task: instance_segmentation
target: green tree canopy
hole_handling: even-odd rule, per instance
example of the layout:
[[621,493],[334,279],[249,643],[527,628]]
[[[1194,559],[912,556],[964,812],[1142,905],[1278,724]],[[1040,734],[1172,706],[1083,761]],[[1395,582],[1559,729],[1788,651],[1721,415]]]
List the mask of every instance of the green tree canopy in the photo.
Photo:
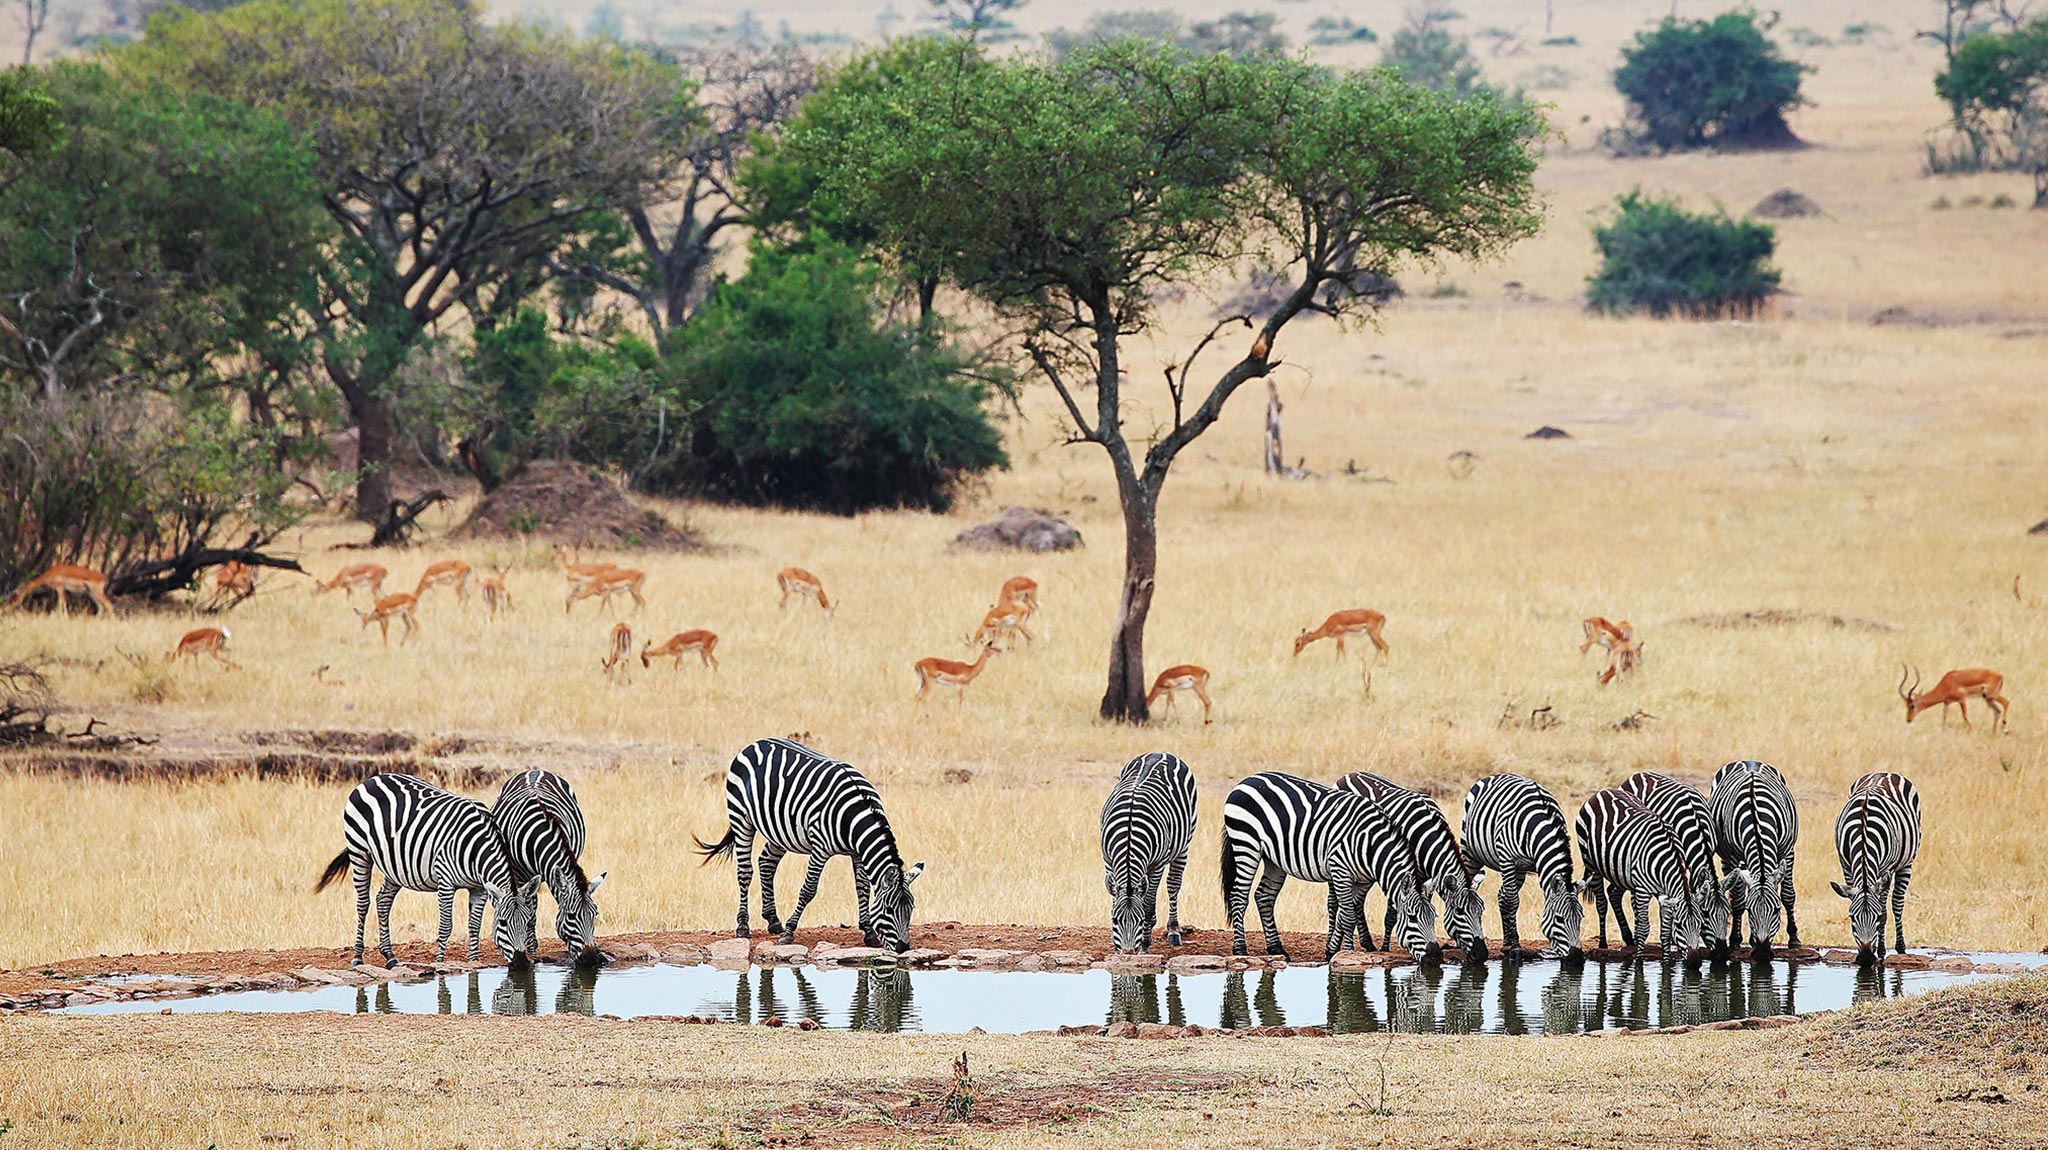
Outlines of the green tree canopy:
[[1638,33],[1633,44],[1623,49],[1623,61],[1615,76],[1616,87],[1626,100],[1633,127],[1642,140],[1657,149],[1672,150],[1708,146],[1780,145],[1793,139],[1784,115],[1805,102],[1799,88],[1806,67],[1781,56],[1753,11],[1735,9],[1705,21],[1668,18],[1652,30]]
[[[1271,353],[1285,325],[1306,310],[1345,315],[1373,306],[1354,289],[1400,260],[1489,255],[1540,226],[1532,180],[1541,121],[1532,109],[1485,94],[1462,100],[1414,87],[1387,73],[1337,73],[1275,56],[1193,55],[1153,43],[1129,41],[1080,47],[1058,60],[989,57],[975,44],[956,40],[897,44],[855,58],[832,76],[784,137],[789,160],[816,172],[814,197],[826,214],[863,221],[877,249],[901,265],[935,272],[995,310],[1017,335],[1010,346],[1060,397],[1075,439],[1102,447],[1117,478],[1125,522],[1126,574],[1101,713],[1116,720],[1146,718],[1142,639],[1156,575],[1156,506],[1176,455],[1214,423],[1237,387],[1272,371]],[[1170,417],[1140,453],[1125,435],[1124,341],[1154,330],[1159,289],[1235,275],[1254,263],[1285,270],[1291,290],[1260,314],[1234,317],[1197,342],[1166,376]],[[1231,325],[1253,329],[1255,337],[1197,384],[1193,359]]]
[[1635,190],[1618,197],[1614,215],[1595,227],[1594,236],[1603,261],[1589,281],[1588,304],[1596,310],[1619,315],[1643,310],[1656,317],[1717,318],[1754,315],[1778,290],[1780,275],[1770,262],[1775,250],[1775,230],[1767,223],[1729,218],[1725,212],[1690,213],[1674,200],[1651,198]]
[[2029,172],[2035,184],[2034,207],[2048,207],[2048,17],[2011,30],[1986,32],[1963,39],[1953,50],[1947,68],[1936,76],[1935,90],[1954,110],[1956,124],[1970,144],[1977,166]]

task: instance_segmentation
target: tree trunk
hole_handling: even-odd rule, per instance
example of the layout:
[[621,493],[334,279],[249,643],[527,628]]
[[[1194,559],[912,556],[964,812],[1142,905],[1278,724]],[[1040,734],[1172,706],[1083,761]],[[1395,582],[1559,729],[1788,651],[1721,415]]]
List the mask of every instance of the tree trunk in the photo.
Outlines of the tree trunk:
[[359,404],[351,397],[351,410],[358,432],[358,463],[359,474],[354,512],[358,518],[373,523],[382,521],[392,501],[391,468],[394,434],[394,418],[388,400],[379,395],[365,394]]
[[1267,383],[1269,394],[1265,433],[1265,473],[1274,476],[1284,476],[1286,471],[1282,441],[1282,415],[1283,407],[1274,382],[1269,376]]
[[1141,723],[1149,719],[1143,649],[1144,630],[1153,596],[1157,556],[1155,501],[1125,460],[1118,463],[1119,496],[1125,519],[1125,576],[1109,662],[1108,682],[1100,707],[1100,716],[1111,721]]

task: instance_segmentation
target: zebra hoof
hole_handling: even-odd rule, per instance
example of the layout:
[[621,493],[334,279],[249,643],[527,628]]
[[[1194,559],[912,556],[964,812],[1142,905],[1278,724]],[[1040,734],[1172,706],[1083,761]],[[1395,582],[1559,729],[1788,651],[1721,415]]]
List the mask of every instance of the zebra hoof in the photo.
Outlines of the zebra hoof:
[[772,921],[766,924],[765,933],[769,935],[782,935],[784,932],[784,927],[782,923],[776,921]]
[[781,933],[780,940],[780,944],[786,946],[794,944],[795,935],[793,930]]
[[1249,953],[1246,945],[1240,943],[1233,945],[1231,952],[1232,956],[1245,956]]

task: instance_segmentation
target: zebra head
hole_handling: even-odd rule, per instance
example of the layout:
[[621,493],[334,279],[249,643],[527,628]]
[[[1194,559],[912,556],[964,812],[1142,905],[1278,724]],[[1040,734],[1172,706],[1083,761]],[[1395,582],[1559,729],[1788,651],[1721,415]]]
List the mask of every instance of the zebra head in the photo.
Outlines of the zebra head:
[[1676,958],[1684,958],[1689,965],[1695,965],[1702,953],[1702,934],[1706,913],[1706,899],[1696,892],[1687,891],[1684,897],[1668,901],[1660,898],[1658,904],[1660,914],[1668,916],[1672,929],[1673,952],[1665,956],[1666,961]]
[[906,869],[886,865],[875,882],[870,898],[873,928],[883,947],[901,954],[909,949],[909,935],[915,900],[909,888],[925,869],[926,863],[920,862]]
[[1853,936],[1856,942],[1858,964],[1866,966],[1876,963],[1884,948],[1885,892],[1881,885],[1854,878],[1846,887],[1839,881],[1830,881],[1830,887],[1835,893],[1848,901]]
[[510,888],[493,883],[485,883],[484,892],[493,909],[493,940],[513,970],[522,970],[531,965],[531,956],[527,953],[525,942],[532,933],[536,914],[539,882],[537,878],[526,878]]
[[1411,879],[1399,880],[1387,891],[1395,906],[1398,924],[1404,945],[1417,962],[1438,962],[1441,957],[1441,948],[1436,935],[1436,908],[1432,899],[1441,884],[1441,879],[1433,878],[1419,885]]
[[1439,891],[1445,905],[1445,927],[1451,938],[1467,948],[1468,954],[1483,949],[1483,902],[1477,889],[1484,872],[1473,874],[1448,876]]
[[1583,940],[1583,919],[1584,901],[1590,897],[1598,879],[1590,874],[1576,883],[1564,878],[1555,878],[1541,884],[1544,902],[1540,920],[1541,931],[1550,944],[1540,952],[1541,957],[1577,961],[1584,959]]
[[1152,910],[1135,884],[1125,883],[1112,890],[1112,944],[1115,951],[1121,953],[1139,953],[1149,951],[1152,931]]
[[1700,880],[1695,885],[1701,920],[1700,944],[1713,947],[1717,956],[1725,957],[1726,947],[1730,944],[1729,935],[1731,904],[1726,888],[1719,882]]
[[605,958],[595,945],[595,922],[600,913],[594,898],[595,893],[605,880],[608,872],[588,880],[578,867],[555,877],[560,881],[550,881],[550,891],[558,892],[556,929],[577,966],[586,966],[600,964]]
[[1769,958],[1773,941],[1779,929],[1783,910],[1779,895],[1784,879],[1784,863],[1770,864],[1759,873],[1744,868],[1733,872],[1723,881],[1730,893],[1740,887],[1744,893],[1744,904],[1750,915],[1750,938],[1753,958]]

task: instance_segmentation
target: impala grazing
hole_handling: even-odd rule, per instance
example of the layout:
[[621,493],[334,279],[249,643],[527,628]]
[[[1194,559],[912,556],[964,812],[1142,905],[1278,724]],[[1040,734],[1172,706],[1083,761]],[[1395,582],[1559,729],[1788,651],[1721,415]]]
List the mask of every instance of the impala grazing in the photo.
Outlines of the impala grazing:
[[913,666],[919,684],[915,699],[923,703],[931,686],[956,686],[958,701],[964,702],[964,690],[980,674],[990,657],[999,652],[993,643],[983,644],[980,656],[971,664],[931,657],[920,660]]
[[247,564],[237,561],[230,561],[216,568],[213,575],[213,585],[217,599],[242,599],[253,595],[255,590],[254,569]]
[[586,581],[578,583],[572,582],[571,590],[565,602],[565,614],[571,613],[575,602],[589,598],[600,598],[605,609],[611,611],[613,598],[620,594],[628,594],[638,608],[645,608],[645,601],[641,590],[645,576],[640,569],[612,567]]
[[378,624],[384,642],[388,647],[388,625],[394,617],[404,624],[401,645],[412,638],[418,627],[416,618],[417,596],[409,593],[396,593],[378,599],[370,612],[355,609],[365,628],[373,621]]
[[509,613],[512,608],[512,599],[505,581],[509,569],[505,567],[494,568],[493,574],[482,577],[480,584],[481,595],[489,619],[494,620],[501,610]]
[[1177,665],[1164,670],[1159,674],[1146,698],[1147,708],[1151,707],[1164,695],[1168,711],[1172,709],[1177,693],[1184,690],[1192,690],[1204,706],[1204,724],[1212,721],[1212,701],[1207,692],[1209,673],[1206,669],[1195,665]]
[[834,607],[818,577],[801,568],[789,567],[778,572],[776,578],[781,594],[777,606],[785,608],[792,596],[802,599],[813,600],[818,604],[826,618],[831,618]]
[[626,623],[621,622],[614,625],[609,634],[607,652],[601,663],[607,678],[611,677],[615,670],[624,675],[625,664],[631,655],[632,631]]
[[468,595],[467,584],[472,569],[470,565],[461,559],[452,559],[431,564],[423,573],[414,592],[415,598],[421,598],[430,589],[437,586],[452,586],[461,602],[466,604]]
[[1008,600],[1004,600],[988,611],[970,640],[970,645],[981,646],[993,644],[1019,635],[1028,642],[1035,640],[1025,623],[1030,613],[1022,604]]
[[188,631],[173,649],[166,654],[165,663],[171,664],[184,657],[191,657],[195,663],[201,654],[210,655],[224,666],[232,668],[237,665],[226,654],[231,635],[225,628],[206,627]]
[[1639,668],[1642,662],[1642,648],[1630,638],[1614,639],[1609,649],[1609,660],[1607,666],[1597,680],[1599,684],[1605,685],[1619,678],[1624,678]]
[[1912,671],[1913,685],[1908,687],[1906,681],[1907,668],[1902,665],[1902,677],[1896,690],[1906,706],[1906,722],[1911,723],[1917,714],[1937,705],[1941,706],[1943,722],[1947,720],[1947,709],[1950,704],[1959,706],[1965,727],[1970,726],[1966,700],[1970,697],[1979,697],[1993,710],[1998,729],[2005,729],[2009,702],[2002,694],[2004,683],[2003,674],[1987,669],[1961,669],[1948,672],[1929,691],[1919,691],[1920,677],[1916,669]]
[[366,589],[373,602],[383,599],[382,584],[388,573],[386,567],[373,563],[363,563],[344,567],[331,579],[314,587],[312,593],[318,595],[337,588],[342,590],[346,599],[352,599],[353,592],[358,588]]
[[9,601],[10,608],[17,608],[33,593],[46,588],[54,592],[67,618],[71,613],[71,595],[81,595],[90,599],[101,613],[111,615],[115,608],[106,593],[108,575],[90,568],[68,564],[54,564],[40,576],[19,588]]
[[1005,581],[999,594],[998,604],[1013,603],[1022,607],[1027,618],[1039,609],[1038,588],[1036,581],[1024,576],[1018,576]]
[[1342,658],[1345,653],[1345,638],[1366,635],[1380,655],[1385,655],[1390,649],[1380,633],[1386,619],[1382,613],[1367,609],[1338,611],[1328,617],[1321,626],[1313,630],[1304,630],[1294,641],[1294,653],[1297,657],[1308,645],[1325,638],[1335,638],[1338,657]]
[[640,657],[644,668],[650,666],[653,658],[668,657],[674,659],[674,669],[679,671],[683,655],[693,652],[698,654],[702,663],[714,671],[719,667],[714,653],[719,637],[709,630],[694,629],[671,636],[664,644],[657,647],[650,643],[644,644]]
[[1617,642],[1633,642],[1633,627],[1626,619],[1614,624],[1599,616],[1583,619],[1582,626],[1585,638],[1579,649],[1582,656],[1592,647],[1598,645],[1611,652]]

